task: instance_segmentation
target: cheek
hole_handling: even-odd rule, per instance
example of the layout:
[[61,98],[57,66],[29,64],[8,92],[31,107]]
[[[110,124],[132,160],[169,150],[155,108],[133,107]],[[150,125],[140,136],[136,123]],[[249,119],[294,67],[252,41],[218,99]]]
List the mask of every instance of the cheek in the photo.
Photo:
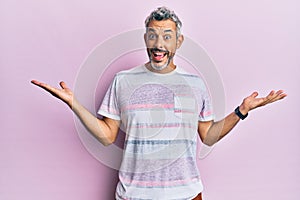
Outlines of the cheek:
[[166,47],[166,48],[170,53],[174,54],[175,53],[177,48],[176,43],[171,43],[173,44],[168,44]]
[[149,48],[153,47],[155,43],[155,41],[149,40],[147,40],[146,43],[146,47]]

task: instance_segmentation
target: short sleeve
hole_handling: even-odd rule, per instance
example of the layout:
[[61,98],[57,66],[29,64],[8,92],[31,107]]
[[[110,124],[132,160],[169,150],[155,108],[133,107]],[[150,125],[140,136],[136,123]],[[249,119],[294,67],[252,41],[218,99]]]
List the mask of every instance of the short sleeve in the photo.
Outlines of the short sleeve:
[[118,87],[117,82],[118,84],[117,77],[118,76],[115,76],[113,81],[110,85],[105,95],[101,105],[97,113],[100,115],[113,119],[118,120],[120,120],[120,111],[117,98],[118,98],[117,93]]
[[214,116],[212,102],[209,92],[208,92],[206,88],[202,93],[201,98],[203,99],[199,102],[203,102],[202,103],[199,115],[199,121],[209,121],[214,119]]
[[193,83],[196,89],[195,90],[195,95],[197,99],[198,107],[198,121],[210,121],[214,119],[213,107],[211,97],[207,87],[203,80],[199,77],[197,77],[197,78],[194,83]]

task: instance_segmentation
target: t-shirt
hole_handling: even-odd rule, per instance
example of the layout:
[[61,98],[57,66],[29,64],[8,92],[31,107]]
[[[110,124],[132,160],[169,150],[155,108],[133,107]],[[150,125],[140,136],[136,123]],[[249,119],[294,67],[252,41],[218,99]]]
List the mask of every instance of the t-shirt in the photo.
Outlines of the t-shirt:
[[198,121],[208,121],[213,119],[212,105],[209,94],[203,81],[200,77],[186,72],[182,69],[178,67],[170,73],[163,74],[151,72],[143,65],[131,69],[117,73],[104,98],[98,114],[117,120],[121,121],[121,129],[126,133],[122,163],[119,172],[119,182],[116,189],[116,200],[147,200],[145,199],[165,200],[169,199],[186,200],[193,198],[203,190],[200,174],[197,167],[196,158],[196,152],[198,132]]

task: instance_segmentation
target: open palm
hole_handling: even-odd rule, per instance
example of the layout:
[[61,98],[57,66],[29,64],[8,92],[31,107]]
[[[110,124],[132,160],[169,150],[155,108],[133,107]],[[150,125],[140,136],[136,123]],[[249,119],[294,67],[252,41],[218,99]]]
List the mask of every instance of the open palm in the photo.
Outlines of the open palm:
[[249,111],[258,107],[264,106],[268,104],[272,103],[281,99],[282,99],[287,96],[283,91],[284,90],[278,90],[277,92],[273,91],[270,92],[266,97],[258,98],[257,99],[258,94],[257,92],[253,92],[250,96],[246,97],[243,101],[243,106]]
[[56,88],[49,85],[45,83],[40,82],[36,80],[33,80],[30,82],[37,86],[47,91],[54,96],[60,99],[64,102],[71,108],[72,108],[73,102],[73,98],[74,96],[72,91],[68,88],[66,84],[62,81],[59,83],[61,87],[62,88]]

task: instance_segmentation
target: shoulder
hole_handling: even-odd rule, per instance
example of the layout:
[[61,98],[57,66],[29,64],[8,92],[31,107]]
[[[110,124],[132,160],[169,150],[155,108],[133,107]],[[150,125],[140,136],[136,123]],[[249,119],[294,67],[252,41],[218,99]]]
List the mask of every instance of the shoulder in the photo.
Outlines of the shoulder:
[[195,72],[191,72],[184,69],[180,67],[178,67],[177,70],[176,69],[178,75],[183,78],[188,82],[193,85],[202,86],[200,87],[205,87],[205,83],[203,79],[200,74],[199,74]]
[[143,73],[145,73],[145,70],[144,70],[142,65],[138,65],[140,66],[136,66],[132,68],[125,70],[123,70],[117,73],[116,76],[124,76],[131,75],[135,75]]
[[125,70],[120,71],[115,74],[113,80],[113,84],[118,85],[126,85],[131,82],[133,82],[137,79],[141,79],[142,75],[146,73],[143,67],[144,66],[138,66]]
[[144,71],[142,66],[136,66],[129,69],[123,70],[122,70],[116,73],[113,78],[113,82],[119,82],[119,81],[124,79],[125,78],[135,77],[140,74],[145,73],[145,71]]

